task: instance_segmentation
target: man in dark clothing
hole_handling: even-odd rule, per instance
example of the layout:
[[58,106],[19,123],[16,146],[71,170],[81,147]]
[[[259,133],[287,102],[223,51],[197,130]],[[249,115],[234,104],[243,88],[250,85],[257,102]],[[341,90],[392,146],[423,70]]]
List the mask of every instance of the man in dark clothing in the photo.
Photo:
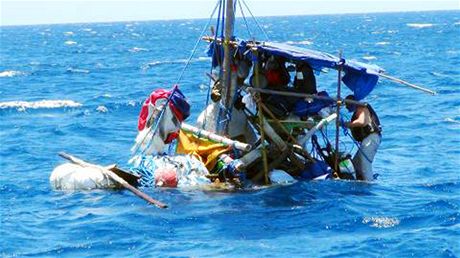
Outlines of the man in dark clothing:
[[[353,158],[353,162],[357,175],[358,179],[369,181],[373,181],[372,163],[378,148],[381,142],[381,130],[379,118],[373,109],[369,104],[365,106],[360,106],[349,103],[346,103],[346,107],[349,112],[354,112],[350,122],[345,122],[345,127],[349,127],[353,137],[360,144],[359,149]],[[350,95],[345,98],[351,100],[355,100],[354,95]]]

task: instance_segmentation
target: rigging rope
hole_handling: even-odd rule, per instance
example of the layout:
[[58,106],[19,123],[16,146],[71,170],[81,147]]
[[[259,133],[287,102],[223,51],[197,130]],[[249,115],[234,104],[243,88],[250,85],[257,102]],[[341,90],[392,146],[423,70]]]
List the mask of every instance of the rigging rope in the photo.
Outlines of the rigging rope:
[[243,3],[250,14],[258,27],[263,33],[267,41],[269,40],[269,38],[266,32],[260,25],[255,17],[246,3],[245,0],[242,0]]
[[246,18],[244,12],[243,8],[240,1],[242,0],[237,0],[238,5],[240,9],[240,11],[242,15],[242,17],[245,23],[246,28],[248,32],[250,39],[253,39],[252,33],[251,32]]
[[194,47],[190,56],[180,74],[178,79],[175,84],[176,85],[178,85],[183,76],[193,57],[196,51],[200,41],[202,40],[202,36],[203,36],[206,30],[209,26],[214,15],[221,0],[218,0],[216,4],[207,23],[204,27]]
[[[221,9],[222,11],[223,0],[218,0],[218,3],[219,7],[217,20],[216,25],[216,29],[214,33],[214,43],[211,43],[213,49],[212,58],[216,57],[218,65],[218,67],[222,67],[221,60],[221,55],[219,54],[215,55],[216,51],[219,51],[215,42],[217,42],[217,35],[219,32],[219,28],[221,20],[221,14],[222,16]],[[212,83],[213,79],[212,77],[213,73],[212,74],[213,66],[213,60],[211,63],[210,72],[211,76],[209,80],[208,86],[206,103],[205,108],[204,120],[202,124],[201,129],[205,129],[207,124],[208,109],[211,92],[212,86],[213,88],[214,83]]]

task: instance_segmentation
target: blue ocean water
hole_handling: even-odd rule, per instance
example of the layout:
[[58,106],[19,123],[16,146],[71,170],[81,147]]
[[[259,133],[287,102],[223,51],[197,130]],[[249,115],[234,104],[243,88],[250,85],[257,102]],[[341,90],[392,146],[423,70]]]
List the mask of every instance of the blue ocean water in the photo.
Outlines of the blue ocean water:
[[[384,126],[384,137],[373,167],[380,177],[372,184],[339,181],[299,182],[292,185],[230,193],[168,189],[143,189],[149,194],[169,204],[169,209],[161,210],[147,204],[126,191],[90,191],[70,192],[52,191],[48,181],[51,170],[64,161],[57,156],[58,151],[66,151],[94,163],[126,165],[136,132],[137,117],[142,101],[156,87],[170,88],[176,81],[206,21],[196,20],[1,27],[0,68],[0,256],[7,256],[231,256],[319,256],[458,257],[460,252],[460,11],[335,15],[259,18],[271,40],[336,53],[342,48],[345,57],[380,65],[390,74],[436,90],[438,95],[432,96],[383,80],[366,100],[374,105]],[[193,121],[205,104],[210,63],[204,52],[207,46],[202,43],[179,85],[191,102],[193,115],[188,121]],[[318,77],[318,87],[334,92],[336,74],[331,71]],[[237,35],[245,38],[249,34],[241,23],[236,27]],[[251,35],[263,40],[262,34],[254,28]]]

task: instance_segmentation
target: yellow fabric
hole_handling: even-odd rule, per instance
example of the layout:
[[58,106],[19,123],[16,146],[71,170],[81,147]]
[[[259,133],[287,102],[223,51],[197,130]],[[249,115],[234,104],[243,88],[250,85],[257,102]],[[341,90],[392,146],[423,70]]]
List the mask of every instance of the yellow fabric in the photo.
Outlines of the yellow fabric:
[[229,147],[225,146],[220,143],[216,143],[196,136],[192,133],[186,132],[181,129],[179,133],[178,141],[178,145],[176,153],[181,154],[189,154],[194,156],[204,163],[209,172],[214,168],[220,154],[229,151]]

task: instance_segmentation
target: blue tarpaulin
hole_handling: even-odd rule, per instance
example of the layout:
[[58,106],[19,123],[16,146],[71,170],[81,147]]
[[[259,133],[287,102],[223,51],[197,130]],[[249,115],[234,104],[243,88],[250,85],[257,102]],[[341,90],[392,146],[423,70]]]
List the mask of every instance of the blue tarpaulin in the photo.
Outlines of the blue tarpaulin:
[[[320,70],[323,68],[327,68],[338,69],[341,60],[337,57],[327,53],[293,46],[285,44],[268,42],[265,42],[257,45],[258,52],[283,57],[291,61],[296,61],[308,63],[314,70]],[[342,68],[345,73],[342,79],[346,86],[353,91],[356,99],[360,100],[367,96],[374,88],[378,80],[378,74],[383,71],[383,69],[375,65],[366,64],[351,60],[342,59],[343,64]]]
[[[286,44],[270,42],[262,42],[257,44],[257,51],[264,54],[282,57],[290,61],[294,61],[308,63],[313,69],[318,71],[324,68],[338,69],[341,62],[344,73],[342,80],[347,87],[353,91],[356,100],[360,100],[366,97],[374,88],[378,81],[378,74],[384,71],[384,70],[378,66],[370,64],[366,64],[358,61],[341,59],[328,53],[293,46]],[[212,42],[209,48],[208,55],[213,57],[213,67],[217,66],[218,59],[222,60],[223,54],[222,48],[219,44],[217,47]],[[246,51],[248,47],[249,42],[240,40],[238,46],[238,52],[247,53],[248,57],[253,61],[257,60],[257,57],[253,55],[251,51]],[[220,52],[220,56],[215,55]]]

